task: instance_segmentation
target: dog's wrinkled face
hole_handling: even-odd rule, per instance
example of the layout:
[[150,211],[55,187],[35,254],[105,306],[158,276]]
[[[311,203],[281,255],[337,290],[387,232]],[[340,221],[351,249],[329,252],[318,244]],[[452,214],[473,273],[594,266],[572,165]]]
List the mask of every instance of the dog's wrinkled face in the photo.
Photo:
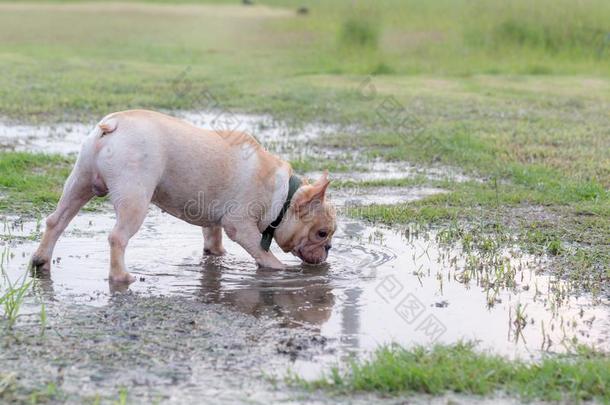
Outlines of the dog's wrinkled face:
[[336,216],[335,209],[325,197],[326,190],[329,184],[327,172],[313,184],[305,184],[296,192],[286,216],[276,231],[275,236],[277,244],[286,252],[290,252],[305,262],[311,264],[319,264],[325,261],[332,246],[332,237],[336,229]]

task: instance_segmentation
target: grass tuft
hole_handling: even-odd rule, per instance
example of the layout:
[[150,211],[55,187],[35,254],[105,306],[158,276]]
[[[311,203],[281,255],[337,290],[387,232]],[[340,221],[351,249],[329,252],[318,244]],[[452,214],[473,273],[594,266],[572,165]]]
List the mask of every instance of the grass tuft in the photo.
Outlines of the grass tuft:
[[377,22],[370,17],[362,16],[351,16],[342,23],[340,35],[340,45],[348,47],[360,47],[364,48],[377,49],[379,45],[379,27]]
[[549,356],[536,363],[509,360],[500,356],[477,352],[471,343],[459,343],[447,346],[439,345],[430,348],[418,347],[406,349],[396,345],[385,346],[377,350],[370,359],[350,362],[345,369],[335,367],[324,377],[310,382],[296,377],[293,381],[308,389],[320,389],[336,391],[340,393],[371,392],[393,395],[405,393],[421,393],[439,395],[449,391],[463,394],[488,395],[503,392],[527,399],[558,400],[569,398],[574,401],[598,399],[606,402],[610,400],[610,359],[607,355],[580,348],[576,354],[568,356]]
[[604,50],[607,35],[610,30],[608,23],[590,10],[607,10],[607,5],[598,0],[587,0],[576,2],[565,0],[552,1],[548,0],[540,0],[533,2],[522,0],[507,2],[492,2],[479,0],[472,3],[480,13],[479,23],[470,25],[467,31],[467,42],[473,45],[482,46],[488,49],[531,49],[551,55],[570,54],[574,56],[601,58],[606,57]]

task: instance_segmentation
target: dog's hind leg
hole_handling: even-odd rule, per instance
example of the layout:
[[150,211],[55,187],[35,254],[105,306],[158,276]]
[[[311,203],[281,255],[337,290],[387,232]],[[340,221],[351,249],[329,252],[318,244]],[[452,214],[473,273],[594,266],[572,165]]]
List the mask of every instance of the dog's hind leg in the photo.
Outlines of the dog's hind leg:
[[32,257],[31,266],[37,270],[50,270],[50,266],[55,245],[58,239],[69,223],[79,211],[94,195],[88,173],[83,162],[79,159],[76,163],[64,186],[63,192],[55,211],[46,218],[46,227],[40,245]]
[[226,252],[222,244],[222,226],[212,226],[210,227],[202,227],[204,238],[204,255],[224,255]]
[[153,193],[146,190],[142,187],[134,187],[125,181],[119,189],[111,189],[110,193],[116,214],[116,223],[108,238],[111,250],[110,271],[109,276],[110,282],[127,283],[135,281],[135,278],[127,272],[124,258],[126,247],[130,239],[138,230],[141,226],[147,213],[148,207]]

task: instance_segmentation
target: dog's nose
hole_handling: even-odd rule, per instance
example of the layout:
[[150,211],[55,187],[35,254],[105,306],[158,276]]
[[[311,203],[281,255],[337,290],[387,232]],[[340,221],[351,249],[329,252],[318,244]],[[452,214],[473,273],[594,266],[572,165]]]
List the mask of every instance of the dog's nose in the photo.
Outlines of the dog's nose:
[[332,247],[332,245],[328,244],[326,245],[325,246],[325,251],[328,252]]

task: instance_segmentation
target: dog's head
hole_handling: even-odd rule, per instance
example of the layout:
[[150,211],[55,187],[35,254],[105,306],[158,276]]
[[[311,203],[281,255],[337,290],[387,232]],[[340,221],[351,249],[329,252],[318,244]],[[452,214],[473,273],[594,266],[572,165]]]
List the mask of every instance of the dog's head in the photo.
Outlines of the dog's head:
[[275,240],[283,251],[292,253],[305,262],[311,264],[318,264],[324,262],[332,245],[332,237],[336,229],[336,211],[325,195],[329,182],[327,171],[314,184],[304,184],[297,190],[292,199],[290,206],[275,233]]

